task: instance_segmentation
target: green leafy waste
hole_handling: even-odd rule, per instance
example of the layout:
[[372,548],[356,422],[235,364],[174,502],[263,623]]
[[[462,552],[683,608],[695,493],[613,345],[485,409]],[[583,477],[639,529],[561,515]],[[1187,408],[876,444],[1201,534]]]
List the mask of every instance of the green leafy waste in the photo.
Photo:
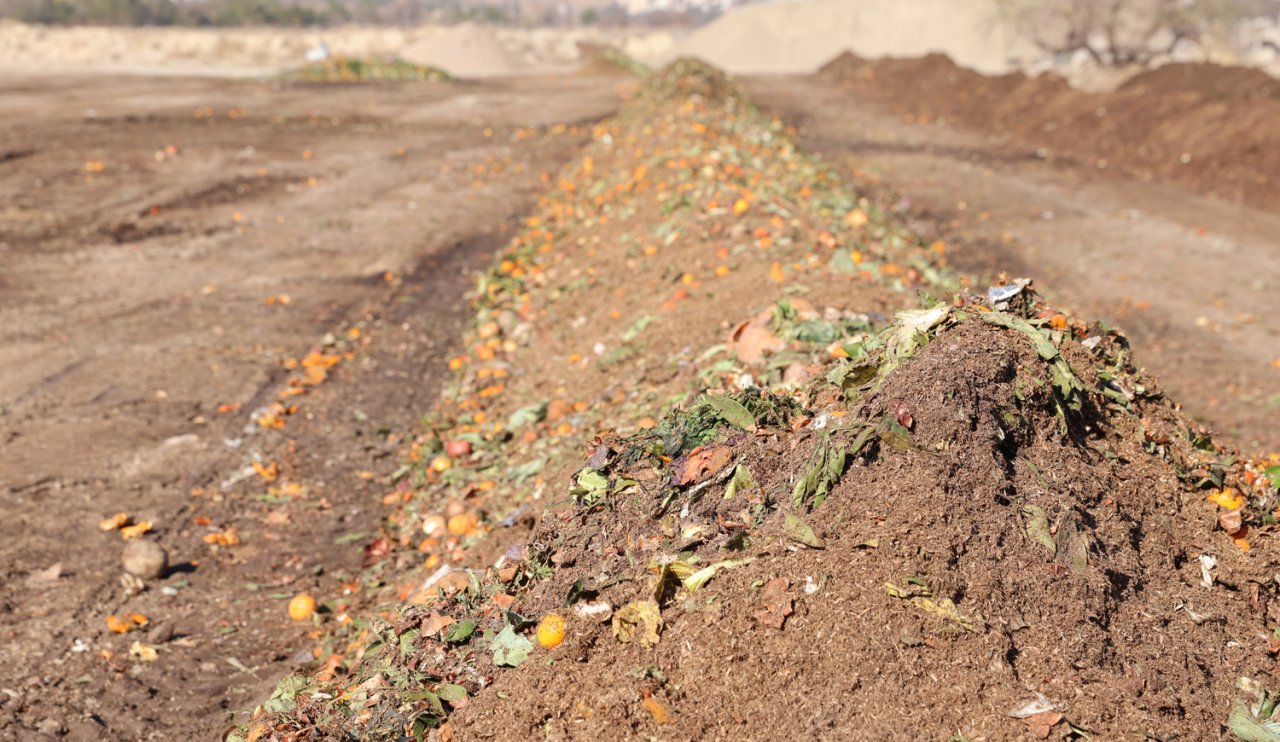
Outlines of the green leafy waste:
[[846,451],[832,444],[830,434],[824,432],[808,462],[806,471],[795,484],[792,494],[792,506],[798,509],[807,505],[811,509],[817,508],[823,503],[843,474],[847,458]]
[[500,666],[517,667],[527,659],[533,648],[533,641],[518,633],[508,624],[493,640],[491,644],[494,664]]
[[420,81],[435,82],[451,80],[451,76],[445,71],[435,67],[419,65],[401,59],[381,60],[368,60],[339,57],[329,59],[285,72],[283,76],[287,79],[305,82],[401,82]]

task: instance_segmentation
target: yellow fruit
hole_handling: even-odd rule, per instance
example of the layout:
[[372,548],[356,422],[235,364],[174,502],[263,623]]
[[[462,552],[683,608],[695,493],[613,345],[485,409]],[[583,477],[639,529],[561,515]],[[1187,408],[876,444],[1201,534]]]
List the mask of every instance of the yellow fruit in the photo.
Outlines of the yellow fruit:
[[538,644],[548,650],[560,645],[565,640],[565,619],[557,614],[548,614],[542,618],[537,628],[536,637]]
[[288,613],[291,618],[296,621],[304,621],[309,619],[314,614],[317,604],[315,599],[310,595],[305,593],[301,593],[292,598],[288,606]]
[[451,468],[452,468],[452,460],[447,455],[441,454],[434,458],[431,464],[431,468],[438,472],[443,472]]

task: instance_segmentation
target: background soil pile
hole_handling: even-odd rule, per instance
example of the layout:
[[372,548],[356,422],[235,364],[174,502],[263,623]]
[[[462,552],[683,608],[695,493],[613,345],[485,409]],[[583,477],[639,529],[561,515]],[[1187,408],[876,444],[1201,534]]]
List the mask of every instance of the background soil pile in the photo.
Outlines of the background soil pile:
[[1112,167],[1143,179],[1176,181],[1200,192],[1274,209],[1280,206],[1280,183],[1273,174],[1280,171],[1280,129],[1273,124],[1280,114],[1280,82],[1260,70],[1204,64],[1174,64],[1137,75],[1111,93],[1088,93],[1074,89],[1052,73],[1032,78],[1018,72],[992,77],[958,66],[945,55],[934,54],[920,58],[869,61],[846,53],[823,66],[820,75],[922,121],[944,119],[1012,139],[1026,146],[1046,150],[1045,156],[1063,157],[1101,168]]
[[[650,80],[619,118],[595,127],[593,144],[557,177],[555,188],[479,283],[466,353],[450,362],[459,376],[386,485],[391,513],[381,534],[366,545],[368,591],[328,617],[313,671],[284,682],[244,733],[250,739],[324,736],[462,738],[760,735],[861,738],[1009,738],[1085,732],[1221,737],[1240,677],[1266,677],[1274,586],[1255,564],[1269,560],[1275,485],[1259,475],[1266,462],[1244,462],[1217,451],[1131,365],[1126,341],[1110,330],[1064,318],[1023,292],[1006,313],[971,298],[889,316],[916,303],[905,289],[955,290],[937,247],[921,244],[792,142],[789,134],[754,110],[730,80],[700,65],[681,63]],[[538,615],[566,616],[566,643],[533,644]],[[1218,504],[1232,535],[1213,531]]]
[[676,53],[699,58],[734,73],[812,73],[834,56],[848,50],[866,57],[925,54],[941,51],[967,65],[990,73],[1010,70],[1012,58],[1040,56],[1001,15],[998,4],[989,0],[972,0],[962,3],[940,0],[795,0],[788,2],[756,3],[740,6],[676,42]]

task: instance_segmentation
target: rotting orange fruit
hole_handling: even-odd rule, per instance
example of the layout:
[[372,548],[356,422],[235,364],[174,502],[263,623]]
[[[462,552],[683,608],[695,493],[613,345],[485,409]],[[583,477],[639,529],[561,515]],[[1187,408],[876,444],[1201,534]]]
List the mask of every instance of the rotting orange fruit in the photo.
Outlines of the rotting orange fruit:
[[553,649],[561,644],[565,637],[565,619],[557,614],[546,614],[539,623],[536,633],[536,638],[539,645],[548,650]]
[[447,526],[449,533],[455,536],[465,536],[474,532],[478,524],[478,519],[474,512],[467,512],[452,516],[448,519]]
[[315,598],[306,593],[300,593],[290,600],[288,607],[288,613],[291,619],[298,621],[305,621],[311,618],[315,611],[317,604]]

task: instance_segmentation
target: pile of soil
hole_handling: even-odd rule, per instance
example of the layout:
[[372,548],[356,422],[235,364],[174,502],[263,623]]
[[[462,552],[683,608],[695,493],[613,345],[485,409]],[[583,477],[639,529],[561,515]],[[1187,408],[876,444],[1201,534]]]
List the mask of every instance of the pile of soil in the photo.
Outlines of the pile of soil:
[[[364,592],[335,607],[308,672],[284,681],[245,731],[245,739],[388,738],[453,739],[783,736],[877,739],[993,739],[1081,735],[1222,738],[1240,678],[1266,678],[1272,664],[1266,632],[1280,620],[1266,563],[1274,557],[1267,520],[1277,498],[1259,463],[1226,457],[1133,367],[1127,341],[1110,329],[1061,316],[1018,285],[983,300],[947,273],[941,245],[924,245],[756,110],[730,79],[700,64],[682,62],[649,80],[618,118],[596,126],[594,144],[556,177],[555,187],[478,285],[467,353],[450,363],[459,374],[389,485],[387,525],[368,545]],[[917,288],[959,297],[950,303],[915,298]]]
[[[557,662],[506,675],[449,722],[461,739],[653,735],[678,739],[752,737],[767,723],[770,736],[857,739],[999,739],[1094,734],[1109,740],[1137,731],[1154,737],[1222,738],[1237,678],[1271,672],[1265,641],[1251,640],[1247,649],[1223,646],[1230,637],[1255,637],[1280,616],[1266,601],[1276,590],[1263,576],[1210,592],[1201,583],[1201,553],[1230,554],[1235,548],[1212,537],[1210,509],[1178,482],[1179,450],[1152,446],[1152,430],[1181,430],[1183,425],[1165,404],[1142,405],[1143,419],[1098,393],[1084,394],[1079,412],[1064,411],[1052,370],[1030,337],[958,308],[922,349],[849,405],[824,378],[798,399],[807,410],[748,432],[725,426],[709,442],[668,461],[635,453],[653,451],[652,438],[604,439],[607,477],[641,483],[601,505],[581,507],[547,518],[534,537],[561,568],[525,600],[535,614],[560,611],[579,594],[571,635]],[[1088,390],[1107,387],[1099,372],[1125,353],[1123,340],[1095,325],[1069,331],[1059,351]],[[828,445],[848,449],[850,462],[819,507],[794,495]],[[619,640],[619,617],[636,601],[661,607],[661,635],[653,647]],[[726,559],[732,564],[696,590],[664,578],[661,565],[686,564],[696,571]],[[716,461],[708,473],[689,477],[695,462]],[[729,489],[744,467],[753,485]],[[1252,611],[1240,592],[1265,595]],[[655,513],[663,494],[675,500]]]
[[1207,64],[1173,64],[1136,75],[1113,92],[1095,93],[1074,90],[1064,79],[1052,74],[1031,77],[1019,72],[990,77],[957,65],[946,55],[934,54],[919,58],[867,60],[846,52],[822,67],[821,76],[924,122],[944,120],[975,128],[1091,167],[1114,168],[1141,179],[1174,181],[1199,192],[1270,208],[1280,207],[1280,182],[1272,174],[1280,171],[1280,128],[1274,124],[1280,114],[1280,82],[1260,70]]
[[1009,59],[1035,54],[1035,49],[1005,20],[996,2],[981,0],[959,3],[948,0],[793,0],[788,2],[748,3],[735,8],[677,41],[676,53],[704,60],[737,74],[812,73],[838,53],[847,50],[871,58],[890,54],[909,55],[945,52],[966,65],[989,72],[1009,70]]
[[581,41],[575,44],[580,62],[578,70],[579,74],[609,76],[619,75],[623,76],[644,75],[651,71],[647,67],[616,47],[592,42]]

